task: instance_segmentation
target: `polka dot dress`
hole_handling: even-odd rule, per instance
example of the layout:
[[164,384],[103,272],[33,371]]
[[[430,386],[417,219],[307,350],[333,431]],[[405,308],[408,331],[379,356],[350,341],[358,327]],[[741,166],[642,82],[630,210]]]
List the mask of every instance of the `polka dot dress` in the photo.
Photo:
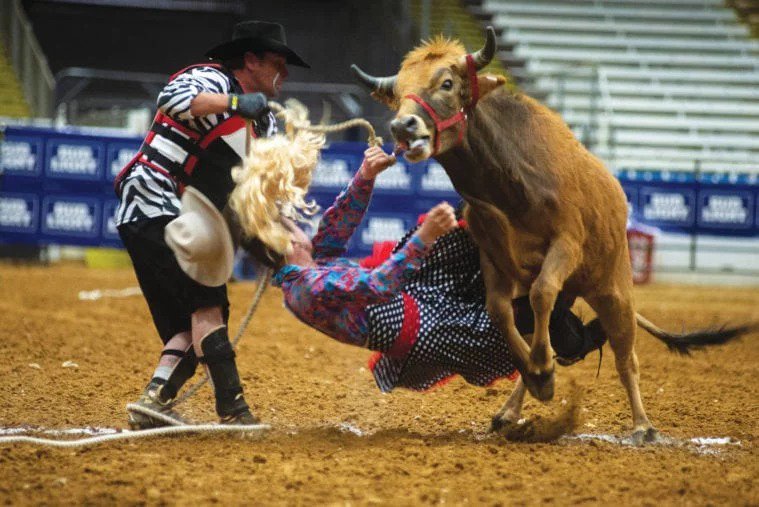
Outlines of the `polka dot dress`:
[[[374,357],[370,365],[379,388],[386,392],[400,386],[414,390],[426,390],[457,374],[471,384],[485,386],[502,377],[514,378],[516,374],[511,355],[505,341],[490,319],[485,306],[485,290],[480,267],[477,247],[464,229],[459,228],[439,238],[420,268],[404,287],[405,299],[412,298],[418,309],[418,331],[410,350],[402,357],[389,353],[400,333],[410,322],[404,323],[404,295],[400,294],[392,302],[368,308],[370,331],[368,347],[381,353]],[[396,249],[406,241],[414,231],[410,231],[401,241]]]

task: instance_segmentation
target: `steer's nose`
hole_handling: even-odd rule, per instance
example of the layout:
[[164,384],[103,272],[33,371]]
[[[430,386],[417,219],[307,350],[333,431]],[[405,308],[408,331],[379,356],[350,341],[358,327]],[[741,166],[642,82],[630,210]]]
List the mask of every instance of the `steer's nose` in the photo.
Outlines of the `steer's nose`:
[[417,119],[412,115],[407,115],[393,120],[390,125],[391,132],[396,140],[406,140],[415,136],[417,129]]

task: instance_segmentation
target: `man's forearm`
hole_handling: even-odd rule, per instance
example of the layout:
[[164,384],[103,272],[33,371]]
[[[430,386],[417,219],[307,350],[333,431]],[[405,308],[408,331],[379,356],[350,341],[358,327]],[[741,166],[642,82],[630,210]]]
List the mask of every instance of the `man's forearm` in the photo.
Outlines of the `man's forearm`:
[[201,92],[191,101],[190,112],[194,117],[200,117],[212,114],[221,114],[228,111],[229,97],[227,94],[220,94],[205,92]]

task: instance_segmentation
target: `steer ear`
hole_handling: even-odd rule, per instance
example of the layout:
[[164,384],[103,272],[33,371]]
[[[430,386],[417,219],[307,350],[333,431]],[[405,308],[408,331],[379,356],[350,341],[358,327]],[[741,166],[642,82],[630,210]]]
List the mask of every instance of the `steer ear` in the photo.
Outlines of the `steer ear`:
[[492,91],[502,86],[507,83],[507,79],[503,75],[487,74],[477,75],[480,99]]

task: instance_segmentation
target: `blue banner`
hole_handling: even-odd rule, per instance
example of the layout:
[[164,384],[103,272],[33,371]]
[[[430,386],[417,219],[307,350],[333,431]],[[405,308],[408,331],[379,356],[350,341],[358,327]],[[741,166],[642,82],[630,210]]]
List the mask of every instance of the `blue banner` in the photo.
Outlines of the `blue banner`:
[[338,152],[332,152],[325,150],[322,155],[321,159],[313,172],[311,186],[310,188],[312,193],[327,193],[335,195],[348,184],[359,167],[362,159],[359,154],[349,154]]
[[44,146],[44,139],[38,136],[26,135],[22,133],[18,133],[15,135],[7,135],[0,146],[0,169],[4,175],[8,175],[37,178],[42,174]]
[[409,164],[404,160],[399,158],[395,164],[384,171],[381,176],[377,178],[374,188],[374,196],[391,195],[402,196],[407,197],[414,194],[415,188],[415,174]]
[[350,250],[353,255],[369,255],[372,251],[372,247],[374,243],[399,240],[407,230],[416,224],[417,218],[416,214],[402,213],[396,213],[385,211],[380,212],[373,209],[359,227],[353,237]]
[[77,195],[49,195],[42,198],[41,215],[41,231],[47,238],[62,243],[97,245],[101,243],[101,232],[100,227],[102,210],[101,199],[97,197],[93,197]]
[[116,141],[108,143],[107,148],[105,178],[107,183],[113,183],[114,179],[129,162],[133,159],[141,145],[141,141]]
[[442,199],[457,200],[459,197],[443,167],[436,160],[431,160],[421,167],[418,189],[418,195],[430,197],[437,197]]
[[637,217],[644,223],[663,228],[690,230],[695,223],[696,209],[695,188],[678,185],[655,186],[645,185],[639,189],[639,209]]
[[[88,245],[121,246],[113,218],[118,202],[111,187],[113,179],[133,157],[142,142],[141,138],[116,135],[99,130],[68,129],[60,130],[25,127],[7,127],[0,148],[0,242],[53,243]],[[642,223],[658,227],[666,231],[736,237],[759,237],[759,174],[677,172],[673,171],[624,170],[616,172],[627,198],[631,217]],[[400,158],[398,162],[379,177],[367,217],[351,241],[349,254],[355,256],[369,254],[373,242],[399,239],[406,229],[414,225],[418,215],[444,199],[454,205],[460,200],[443,168],[434,160],[412,164]],[[325,210],[359,169],[366,145],[362,143],[333,143],[324,148],[321,160],[313,175],[310,196]],[[320,214],[306,226],[314,232]]]
[[119,200],[114,198],[109,199],[104,199],[102,207],[102,229],[101,233],[104,244],[111,246],[119,246],[121,243],[119,234],[114,221],[116,211],[119,204]]
[[46,141],[45,173],[47,177],[73,181],[84,181],[99,182],[103,180],[104,170],[105,145],[103,141],[89,136],[70,135],[65,137],[52,137]]
[[35,235],[38,233],[39,217],[40,206],[37,194],[18,192],[0,192],[0,232],[4,238],[11,236],[27,241],[36,239]]
[[756,192],[746,189],[724,187],[712,189],[706,188],[699,191],[698,215],[697,219],[699,228],[707,230],[733,230],[737,233],[742,233],[753,228],[755,224],[754,215]]

